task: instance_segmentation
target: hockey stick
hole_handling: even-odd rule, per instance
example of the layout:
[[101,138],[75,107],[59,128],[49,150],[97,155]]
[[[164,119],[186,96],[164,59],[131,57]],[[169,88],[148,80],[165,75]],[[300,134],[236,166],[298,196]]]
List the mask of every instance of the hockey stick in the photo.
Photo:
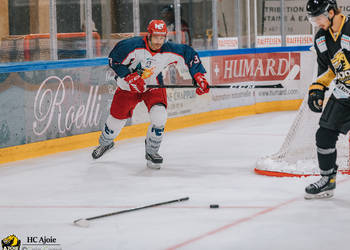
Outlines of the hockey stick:
[[300,71],[300,66],[296,64],[295,64],[288,74],[286,78],[283,80],[281,84],[284,85],[289,81],[295,79],[295,78]]
[[183,197],[185,198],[181,198],[173,200],[157,203],[152,204],[140,207],[137,207],[129,209],[119,211],[105,214],[100,215],[83,219],[84,218],[80,219],[74,221],[73,224],[82,227],[89,227],[89,221],[105,217],[107,217],[119,214],[135,211],[147,208],[159,206],[167,204],[189,200],[189,197]]
[[[236,84],[224,85],[210,85],[207,87],[212,88],[241,88],[239,89],[245,88],[249,89],[262,88],[284,88],[284,86],[288,81],[293,79],[296,77],[300,70],[300,66],[295,64],[286,77],[282,82],[283,83],[268,85],[256,85],[252,84],[248,85],[240,85]],[[199,86],[193,85],[147,85],[147,88],[196,88]]]
[[[260,88],[283,88],[282,84],[266,85],[241,85],[233,84],[231,85],[210,85],[207,87],[212,88],[245,88],[249,89]],[[192,85],[148,85],[145,87],[150,88],[198,88],[198,86]]]

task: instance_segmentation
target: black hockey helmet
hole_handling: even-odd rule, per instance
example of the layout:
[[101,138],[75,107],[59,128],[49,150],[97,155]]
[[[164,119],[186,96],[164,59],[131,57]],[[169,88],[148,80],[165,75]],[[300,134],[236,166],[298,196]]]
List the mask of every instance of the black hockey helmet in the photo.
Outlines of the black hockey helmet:
[[[174,4],[170,4],[165,6],[161,9],[161,14],[172,13],[173,15],[175,11],[175,7]],[[183,5],[181,4],[179,5],[180,7],[181,13],[183,10]]]
[[325,13],[330,11],[331,9],[335,10],[338,9],[337,5],[336,0],[308,0],[306,8],[307,12],[309,17],[313,17],[318,16]]
[[165,6],[164,6],[161,11],[161,14],[172,13],[174,13],[174,4],[170,4]]

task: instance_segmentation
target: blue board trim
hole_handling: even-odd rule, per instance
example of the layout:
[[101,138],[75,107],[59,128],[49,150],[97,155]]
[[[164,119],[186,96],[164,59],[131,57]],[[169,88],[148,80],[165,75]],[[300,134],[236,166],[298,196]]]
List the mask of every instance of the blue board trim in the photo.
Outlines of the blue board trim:
[[12,63],[4,64],[0,64],[0,73],[20,72],[31,71],[45,70],[65,68],[74,68],[85,67],[100,66],[104,66],[108,65],[108,58],[95,58],[93,59],[73,59],[54,61],[44,61],[26,62]]
[[280,47],[260,48],[252,48],[242,49],[222,50],[212,50],[200,51],[198,52],[200,57],[222,56],[232,55],[251,54],[267,53],[284,52],[294,52],[309,51],[311,47],[312,46],[296,46],[294,47]]
[[[24,62],[12,63],[0,64],[0,73],[20,72],[33,71],[67,68],[93,67],[94,66],[104,66],[108,65],[108,58],[104,57],[102,58],[84,59],[73,59],[54,61],[46,61]],[[262,53],[287,52],[294,52],[309,51],[311,46],[297,46],[295,47],[282,47],[260,48],[235,49],[229,50],[212,50],[198,51],[199,56],[202,57],[225,56],[230,55],[253,54]]]

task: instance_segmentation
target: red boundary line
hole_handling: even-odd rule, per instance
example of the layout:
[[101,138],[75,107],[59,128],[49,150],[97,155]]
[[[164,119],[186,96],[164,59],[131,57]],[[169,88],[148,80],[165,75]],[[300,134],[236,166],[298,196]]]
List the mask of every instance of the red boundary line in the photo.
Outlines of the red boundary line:
[[183,242],[168,248],[167,249],[167,250],[171,250],[179,248],[185,246],[202,239],[208,236],[210,236],[235,226],[247,221],[249,221],[259,216],[273,211],[281,207],[289,204],[296,201],[297,200],[301,197],[297,197],[269,208],[263,210],[250,216],[239,219],[231,223],[209,232],[203,234],[196,237]]
[[[185,246],[209,236],[213,235],[217,233],[225,230],[240,224],[253,219],[256,217],[260,216],[278,209],[284,206],[294,202],[301,198],[300,197],[296,197],[287,201],[274,206],[263,210],[250,216],[239,219],[231,223],[208,232],[183,242],[171,247],[170,247],[165,250],[172,250]],[[350,178],[347,178],[340,181],[337,181],[337,183],[343,183],[349,181],[350,181]]]

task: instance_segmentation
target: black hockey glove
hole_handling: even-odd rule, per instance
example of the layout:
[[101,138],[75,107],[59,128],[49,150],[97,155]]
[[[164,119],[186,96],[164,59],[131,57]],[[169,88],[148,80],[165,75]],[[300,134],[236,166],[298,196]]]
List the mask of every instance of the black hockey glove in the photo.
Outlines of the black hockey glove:
[[311,110],[311,111],[320,113],[321,111],[322,113],[323,104],[325,93],[326,89],[327,90],[329,89],[323,85],[319,83],[314,83],[310,86],[309,90],[308,105]]

